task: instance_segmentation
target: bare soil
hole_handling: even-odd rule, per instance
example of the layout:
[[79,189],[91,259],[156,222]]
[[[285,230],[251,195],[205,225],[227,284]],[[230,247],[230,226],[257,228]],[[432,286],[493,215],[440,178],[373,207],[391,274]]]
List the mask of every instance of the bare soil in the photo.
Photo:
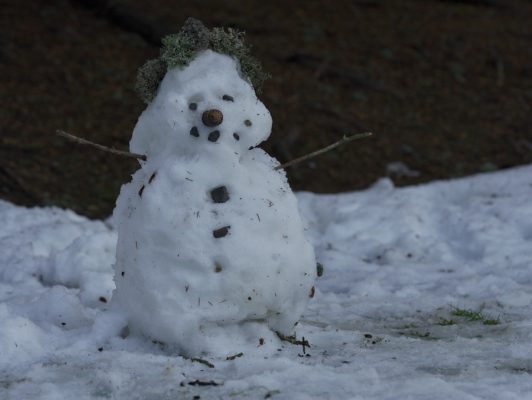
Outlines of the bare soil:
[[271,138],[262,147],[283,162],[338,140],[342,135],[371,130],[375,137],[353,143],[287,170],[293,189],[325,193],[362,189],[388,174],[397,185],[408,185],[532,163],[532,2],[523,0],[385,1],[258,1],[224,2],[209,0],[186,2],[158,0],[20,2],[3,0],[0,10],[0,198],[24,205],[53,205],[70,208],[89,217],[107,217],[111,212],[120,187],[137,167],[136,162],[68,142],[53,133],[59,128],[105,145],[126,150],[133,127],[144,106],[132,91],[138,66],[157,54],[160,35],[177,31],[189,15],[200,19],[208,26],[232,26],[246,31],[248,41],[272,78],[265,83],[262,99],[271,112],[275,123]]

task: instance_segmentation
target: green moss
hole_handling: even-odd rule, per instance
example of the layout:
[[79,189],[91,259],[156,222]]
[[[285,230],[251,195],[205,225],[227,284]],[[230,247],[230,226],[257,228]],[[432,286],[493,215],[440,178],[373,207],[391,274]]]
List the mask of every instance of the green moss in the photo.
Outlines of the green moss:
[[188,65],[200,51],[208,49],[231,56],[239,62],[241,75],[260,93],[263,82],[269,76],[263,72],[260,62],[250,55],[250,47],[244,43],[244,33],[233,29],[215,28],[209,30],[198,20],[189,17],[179,33],[167,36],[162,41],[163,45],[159,59],[151,60],[144,64],[139,70],[137,77],[136,89],[139,96],[147,103],[151,102],[155,96],[158,88],[167,70],[175,67]]
[[501,324],[501,322],[499,318],[495,319],[490,319],[484,319],[483,322],[484,325],[497,325]]
[[441,318],[439,323],[438,321],[438,325],[443,326],[447,326],[456,325],[456,322],[452,319],[448,319],[442,318]]
[[451,314],[454,316],[466,318],[470,321],[479,321],[486,325],[499,325],[501,322],[499,318],[496,319],[490,318],[479,311],[475,311],[467,309],[454,308]]
[[154,59],[146,62],[138,71],[135,89],[139,97],[146,103],[151,102],[155,96],[158,88],[167,70],[166,64],[164,64],[160,59]]

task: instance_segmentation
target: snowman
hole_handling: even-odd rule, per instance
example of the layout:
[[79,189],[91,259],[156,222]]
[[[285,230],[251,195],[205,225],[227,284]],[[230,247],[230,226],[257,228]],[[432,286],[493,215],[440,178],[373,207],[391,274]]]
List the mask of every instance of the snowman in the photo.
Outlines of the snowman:
[[[218,354],[240,349],[247,343],[276,345],[275,332],[290,336],[314,291],[316,264],[313,248],[305,237],[296,199],[288,184],[283,170],[275,170],[278,162],[256,146],[268,138],[273,124],[269,112],[256,96],[246,63],[250,60],[238,34],[218,29],[208,30],[196,20],[189,20],[179,35],[166,40],[156,76],[162,79],[148,97],[149,104],[140,117],[132,135],[130,151],[147,156],[131,181],[122,187],[114,214],[118,231],[116,262],[114,266],[116,287],[112,304],[127,318],[129,331],[175,346],[185,355]],[[187,49],[187,62],[174,65],[163,56],[173,52],[171,45]],[[233,47],[227,45],[227,40],[236,41]]]

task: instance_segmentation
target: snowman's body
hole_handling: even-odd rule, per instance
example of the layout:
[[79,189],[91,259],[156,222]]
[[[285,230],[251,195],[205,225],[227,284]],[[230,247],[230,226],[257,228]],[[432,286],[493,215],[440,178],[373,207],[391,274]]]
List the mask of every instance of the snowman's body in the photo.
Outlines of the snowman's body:
[[[313,290],[316,269],[313,249],[305,238],[295,199],[283,172],[274,170],[278,162],[259,149],[249,149],[268,137],[271,129],[271,117],[248,83],[239,76],[237,63],[229,57],[207,50],[199,55],[187,68],[168,71],[156,97],[140,118],[131,140],[131,151],[147,155],[147,160],[122,189],[115,212],[119,236],[115,273],[116,289],[113,302],[126,313],[131,329],[163,342],[174,343],[190,354],[212,350],[208,336],[233,335],[238,327],[264,322],[272,329],[288,335],[300,317]],[[204,112],[218,109],[223,115],[223,121],[205,122]]]

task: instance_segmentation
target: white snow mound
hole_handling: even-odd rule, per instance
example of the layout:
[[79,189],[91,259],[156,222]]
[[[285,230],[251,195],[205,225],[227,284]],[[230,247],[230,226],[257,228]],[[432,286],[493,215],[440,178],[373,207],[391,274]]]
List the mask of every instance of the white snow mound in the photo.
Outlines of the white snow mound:
[[[203,356],[213,367],[179,356],[175,349],[134,335],[119,336],[122,321],[116,313],[109,313],[108,285],[112,283],[116,232],[101,222],[88,220],[68,211],[51,208],[21,208],[0,200],[0,399],[158,399],[227,398],[411,400],[530,399],[532,392],[532,171],[532,165],[463,179],[397,189],[386,179],[365,191],[335,195],[298,194],[298,199],[319,259],[325,266],[325,274],[317,282],[316,293],[296,328],[298,340],[304,336],[312,345],[306,349],[273,339],[275,352],[257,342],[219,356]],[[498,322],[489,324],[453,314],[454,307],[477,312]],[[261,327],[267,332],[266,324],[248,322],[250,338],[255,338]],[[225,345],[220,341],[217,353],[223,353]],[[238,336],[245,333],[237,323],[236,329]]]

